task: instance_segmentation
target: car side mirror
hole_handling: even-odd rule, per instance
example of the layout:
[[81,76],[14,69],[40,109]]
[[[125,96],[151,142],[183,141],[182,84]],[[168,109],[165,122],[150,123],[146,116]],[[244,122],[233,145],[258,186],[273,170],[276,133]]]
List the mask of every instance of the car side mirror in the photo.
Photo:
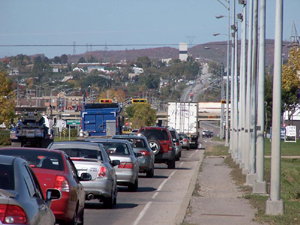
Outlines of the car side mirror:
[[90,181],[92,178],[91,174],[87,173],[81,173],[80,178],[81,181]]
[[137,157],[141,157],[144,156],[140,153],[135,153],[135,156]]
[[57,200],[61,199],[62,195],[60,190],[56,189],[47,189],[46,194],[46,199],[45,201],[49,208],[51,205],[51,201],[53,200]]
[[112,159],[111,164],[113,167],[119,165],[120,165],[120,160],[113,160]]

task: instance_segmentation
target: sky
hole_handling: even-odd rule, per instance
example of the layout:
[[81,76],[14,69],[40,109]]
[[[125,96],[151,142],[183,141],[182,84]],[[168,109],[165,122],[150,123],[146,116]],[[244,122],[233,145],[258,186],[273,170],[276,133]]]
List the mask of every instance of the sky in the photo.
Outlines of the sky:
[[[227,18],[215,19],[216,14],[228,16],[228,10],[219,1],[228,6],[227,0],[116,0],[1,0],[0,5],[0,58],[20,54],[32,55],[37,54],[44,54],[49,58],[66,54],[73,54],[73,44],[80,45],[75,48],[77,54],[81,54],[87,51],[104,50],[118,50],[146,48],[152,48],[161,46],[168,46],[178,48],[179,42],[186,42],[190,46],[210,42],[227,40]],[[288,41],[292,33],[292,26],[293,20],[300,33],[300,0],[284,0],[283,38]],[[267,10],[266,35],[268,39],[274,39],[275,21],[275,12],[276,0],[266,0],[266,6]],[[3,45],[68,45],[70,46],[16,47],[3,47]],[[242,7],[236,2],[236,13],[242,12]],[[212,33],[222,33],[218,36],[213,36]]]

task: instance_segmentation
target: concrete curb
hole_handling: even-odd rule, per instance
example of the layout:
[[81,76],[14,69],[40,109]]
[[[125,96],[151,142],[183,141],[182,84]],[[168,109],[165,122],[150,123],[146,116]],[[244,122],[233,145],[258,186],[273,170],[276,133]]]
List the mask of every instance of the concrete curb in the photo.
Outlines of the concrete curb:
[[175,220],[175,224],[178,225],[182,224],[182,223],[184,220],[186,213],[188,207],[190,202],[191,197],[195,188],[195,186],[198,176],[199,170],[203,160],[204,156],[204,151],[201,151],[200,154],[200,159],[197,164],[193,174],[186,194],[180,206],[179,212],[177,214]]

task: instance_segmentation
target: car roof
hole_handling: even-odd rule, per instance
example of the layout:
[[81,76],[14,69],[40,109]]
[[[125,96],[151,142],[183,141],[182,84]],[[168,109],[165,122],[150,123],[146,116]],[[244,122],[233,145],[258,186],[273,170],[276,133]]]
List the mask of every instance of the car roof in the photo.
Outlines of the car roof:
[[122,143],[126,143],[130,144],[130,142],[124,139],[113,139],[97,138],[90,138],[86,139],[86,142],[97,142],[95,143],[103,142],[107,142]]
[[0,164],[5,165],[12,165],[12,164],[16,157],[14,156],[0,155]]
[[64,141],[60,142],[60,141],[58,142],[54,142],[50,145],[70,145],[74,144],[75,146],[82,145],[92,145],[96,146],[97,145],[98,147],[99,143],[84,141]]
[[111,138],[113,139],[117,138],[120,139],[122,138],[127,139],[146,139],[146,137],[142,135],[143,136],[139,135],[116,135]]
[[58,151],[62,153],[63,153],[62,151],[58,150],[51,149],[41,148],[25,147],[2,147],[4,148],[0,148],[0,153],[1,155],[1,150],[22,150],[20,151],[26,150],[41,151],[54,152],[58,152]]

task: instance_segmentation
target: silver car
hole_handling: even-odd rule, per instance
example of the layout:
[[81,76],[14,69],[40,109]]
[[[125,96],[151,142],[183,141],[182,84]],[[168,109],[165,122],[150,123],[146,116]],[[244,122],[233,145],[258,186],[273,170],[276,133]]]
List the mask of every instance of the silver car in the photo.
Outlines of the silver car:
[[61,150],[67,153],[71,158],[79,174],[77,175],[79,176],[83,173],[87,173],[91,174],[92,178],[90,181],[83,181],[81,182],[84,188],[87,200],[97,199],[103,203],[105,208],[111,208],[116,205],[117,199],[117,181],[116,172],[114,166],[121,164],[118,160],[111,160],[104,149],[102,144],[89,142],[67,141],[65,142],[54,142],[47,148]]
[[178,161],[180,160],[182,149],[182,144],[180,143],[179,136],[176,130],[172,128],[168,128],[172,137],[172,140],[175,147],[175,160]]
[[142,173],[146,173],[147,178],[148,177],[153,177],[154,175],[154,166],[155,156],[152,150],[149,146],[146,137],[142,136],[132,135],[116,135],[111,138],[116,139],[123,139],[128,140],[131,144],[135,153],[140,153],[143,155],[140,157],[138,157],[139,167],[139,172]]
[[112,160],[119,160],[121,165],[115,166],[117,177],[117,184],[123,186],[128,186],[128,190],[134,192],[138,190],[138,182],[139,164],[137,158],[143,155],[140,153],[134,153],[134,152],[129,141],[125,140],[111,139],[89,138],[84,141],[101,143]]
[[179,135],[180,143],[182,144],[182,148],[184,148],[188,150],[190,149],[190,143],[189,138],[186,134],[182,133],[177,134]]
[[35,175],[26,161],[18,157],[1,155],[0,158],[0,224],[29,224],[36,225],[40,224],[51,225],[55,224],[55,218],[53,213],[50,208],[51,200],[57,199],[61,199],[61,192],[56,189],[47,189],[46,200],[44,200],[43,194],[38,181]]

